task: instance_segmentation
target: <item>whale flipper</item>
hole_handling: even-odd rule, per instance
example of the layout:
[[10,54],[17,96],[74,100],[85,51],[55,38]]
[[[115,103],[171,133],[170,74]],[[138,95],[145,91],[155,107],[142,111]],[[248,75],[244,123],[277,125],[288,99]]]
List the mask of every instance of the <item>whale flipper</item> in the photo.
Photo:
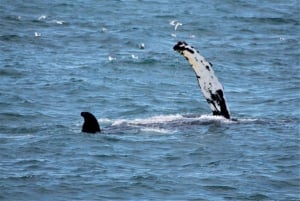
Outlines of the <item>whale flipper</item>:
[[213,115],[219,115],[223,116],[228,119],[230,119],[230,114],[229,109],[226,103],[226,99],[224,94],[224,90],[222,85],[219,81],[215,74],[211,63],[207,61],[204,57],[200,55],[198,51],[191,46],[184,42],[180,41],[172,48],[176,51],[183,55],[188,61],[192,66],[197,78],[199,86],[210,107],[212,111]]
[[84,118],[84,122],[82,126],[82,132],[91,133],[101,132],[101,130],[98,122],[94,115],[88,112],[81,112],[81,116]]

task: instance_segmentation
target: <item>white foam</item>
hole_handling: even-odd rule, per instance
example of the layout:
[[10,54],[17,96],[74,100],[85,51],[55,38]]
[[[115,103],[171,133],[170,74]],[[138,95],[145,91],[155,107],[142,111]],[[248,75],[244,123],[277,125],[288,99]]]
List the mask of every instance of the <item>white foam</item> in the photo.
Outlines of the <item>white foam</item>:
[[198,118],[204,120],[213,120],[211,121],[216,120],[222,121],[227,119],[222,116],[208,115],[202,115]]
[[175,114],[177,115],[160,115],[147,118],[143,119],[139,119],[141,118],[131,120],[121,119],[115,120],[113,124],[111,125],[118,125],[126,123],[128,124],[135,125],[147,125],[152,124],[165,123],[181,119],[183,118],[183,116],[179,114]]
[[105,124],[111,124],[115,121],[114,120],[107,118],[101,118],[96,120],[99,122]]
[[[158,124],[164,124],[171,123],[177,121],[185,122],[198,120],[201,121],[218,121],[226,123],[233,123],[238,122],[233,120],[227,119],[222,116],[217,116],[209,114],[200,115],[186,114],[171,114],[169,115],[159,115],[146,118],[126,119],[117,119],[101,118],[97,120],[102,124],[110,124],[113,126],[119,126],[123,124],[126,124],[132,126],[150,126],[146,128],[148,129],[152,129],[153,125]],[[246,119],[238,119],[239,122],[251,122],[259,120],[257,119],[248,119],[244,118]]]
[[145,132],[149,132],[154,133],[152,132],[156,133],[165,134],[172,133],[175,131],[166,130],[168,129],[156,128],[142,128],[141,131]]
[[239,122],[255,122],[260,120],[255,118],[254,119],[248,118],[241,118],[243,119],[238,119]]

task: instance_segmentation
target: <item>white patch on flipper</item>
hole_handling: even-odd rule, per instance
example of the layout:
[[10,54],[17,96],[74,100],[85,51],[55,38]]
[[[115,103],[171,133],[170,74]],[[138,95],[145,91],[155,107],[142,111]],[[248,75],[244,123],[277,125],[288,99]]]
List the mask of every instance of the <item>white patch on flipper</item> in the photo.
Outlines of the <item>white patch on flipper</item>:
[[222,84],[219,81],[215,74],[211,64],[202,56],[200,55],[198,51],[191,46],[184,42],[178,42],[174,47],[174,49],[183,55],[188,61],[191,65],[197,77],[198,83],[204,96],[209,104],[213,114],[217,115],[221,115],[229,119],[230,117],[230,113],[226,101]]

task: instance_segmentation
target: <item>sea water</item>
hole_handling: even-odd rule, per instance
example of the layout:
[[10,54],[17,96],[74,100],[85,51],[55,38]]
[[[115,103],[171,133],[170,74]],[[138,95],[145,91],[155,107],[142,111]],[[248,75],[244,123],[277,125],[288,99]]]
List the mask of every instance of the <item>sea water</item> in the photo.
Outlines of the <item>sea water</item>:
[[[227,1],[215,0],[185,1],[127,0],[97,1],[93,0],[59,1],[16,1],[0,0],[0,200],[300,200],[300,140],[299,125],[300,121],[299,24],[299,0],[280,1]],[[208,105],[200,91],[194,72],[186,60],[172,49],[178,41],[185,41],[195,47],[213,66],[215,72],[225,89],[226,98],[234,121],[212,116]],[[82,118],[80,111],[91,111],[99,120],[103,133],[95,135],[81,133]]]

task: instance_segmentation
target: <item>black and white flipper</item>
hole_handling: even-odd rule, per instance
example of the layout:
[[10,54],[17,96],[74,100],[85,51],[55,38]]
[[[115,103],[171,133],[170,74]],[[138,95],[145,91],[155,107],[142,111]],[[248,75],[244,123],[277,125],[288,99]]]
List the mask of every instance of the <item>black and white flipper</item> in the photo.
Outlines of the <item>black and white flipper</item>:
[[219,81],[215,74],[211,63],[207,61],[204,57],[200,55],[198,51],[191,46],[184,42],[179,41],[173,48],[176,51],[183,55],[188,61],[192,66],[196,75],[199,85],[204,96],[209,104],[212,111],[213,115],[219,115],[223,116],[228,119],[230,119],[230,114],[229,109],[226,103],[223,86]]

